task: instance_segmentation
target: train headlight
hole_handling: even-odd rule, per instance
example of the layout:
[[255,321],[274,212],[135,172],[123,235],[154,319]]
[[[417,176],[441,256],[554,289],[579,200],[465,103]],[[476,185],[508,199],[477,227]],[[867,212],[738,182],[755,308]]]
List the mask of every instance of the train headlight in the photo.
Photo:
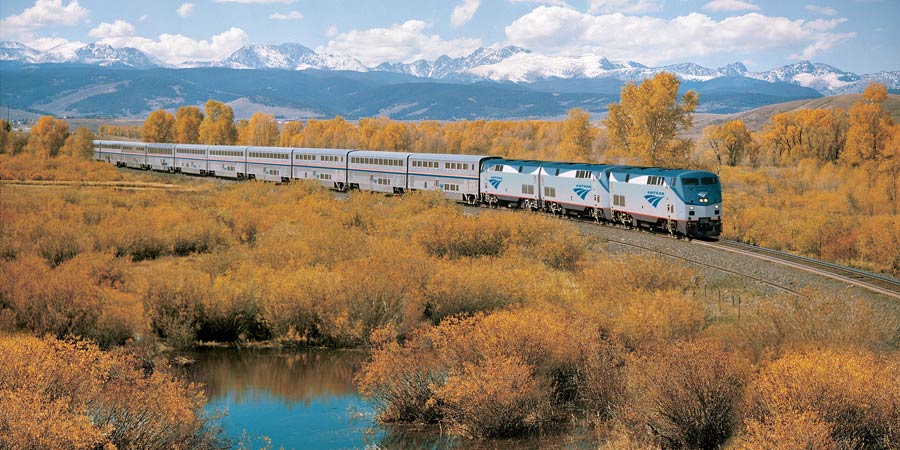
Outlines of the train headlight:
[[714,206],[716,208],[714,209],[719,209],[719,205],[718,204]]
[[690,206],[690,210],[694,210],[694,207],[692,206]]

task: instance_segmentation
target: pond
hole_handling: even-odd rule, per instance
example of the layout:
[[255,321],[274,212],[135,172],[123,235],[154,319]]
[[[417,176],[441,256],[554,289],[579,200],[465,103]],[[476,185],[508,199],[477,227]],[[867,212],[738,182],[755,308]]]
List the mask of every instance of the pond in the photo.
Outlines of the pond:
[[184,367],[185,375],[191,381],[203,383],[206,387],[209,411],[224,413],[219,421],[226,435],[236,442],[249,442],[251,448],[262,448],[269,439],[273,449],[353,449],[374,448],[397,449],[459,448],[596,448],[596,443],[576,433],[559,436],[498,441],[470,441],[451,436],[436,426],[422,428],[380,425],[376,422],[374,409],[356,390],[353,379],[365,361],[367,353],[359,351],[321,350],[211,348],[179,353],[197,361]]

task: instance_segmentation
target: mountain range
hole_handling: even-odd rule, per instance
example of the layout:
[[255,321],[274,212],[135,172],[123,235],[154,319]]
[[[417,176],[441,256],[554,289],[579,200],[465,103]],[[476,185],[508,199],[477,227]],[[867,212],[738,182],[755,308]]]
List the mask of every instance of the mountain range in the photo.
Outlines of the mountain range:
[[[384,63],[371,68],[352,57],[317,52],[300,44],[248,45],[219,61],[184,63],[174,68],[135,48],[116,48],[100,43],[68,43],[42,52],[17,42],[5,41],[0,42],[0,74],[6,86],[26,89],[18,91],[0,86],[0,96],[5,104],[28,111],[70,115],[137,116],[157,108],[172,108],[213,98],[281,109],[282,115],[311,116],[342,114],[350,118],[381,114],[408,119],[447,119],[481,117],[539,117],[563,115],[568,108],[579,107],[595,112],[604,112],[607,104],[616,100],[623,83],[642,80],[662,71],[675,73],[682,81],[682,89],[694,89],[701,94],[701,111],[734,113],[772,103],[862,91],[872,80],[884,83],[893,91],[900,89],[900,70],[859,75],[824,64],[804,61],[761,72],[752,72],[739,62],[716,68],[707,68],[691,62],[653,67],[632,61],[613,61],[599,56],[548,56],[519,47],[479,48],[468,55],[454,58],[446,56],[407,63]],[[60,83],[60,75],[83,77]],[[213,80],[230,84],[230,91],[215,85]],[[316,88],[331,89],[328,93],[309,91]],[[269,85],[258,84],[262,79],[269,80]]]

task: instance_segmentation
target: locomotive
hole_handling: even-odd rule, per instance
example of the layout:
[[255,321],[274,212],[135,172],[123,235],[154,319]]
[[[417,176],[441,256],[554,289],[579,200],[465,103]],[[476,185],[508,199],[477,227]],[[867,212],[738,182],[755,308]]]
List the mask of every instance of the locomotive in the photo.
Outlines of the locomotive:
[[486,155],[462,155],[358,150],[150,143],[94,140],[94,159],[130,168],[231,178],[286,182],[293,180],[316,180],[323,186],[341,191],[354,189],[397,194],[417,190],[441,191],[446,198],[472,205],[503,206],[558,214],[593,218],[598,221],[663,232],[683,237],[716,237],[722,231],[722,193],[718,176],[708,171],[529,160],[515,160]]

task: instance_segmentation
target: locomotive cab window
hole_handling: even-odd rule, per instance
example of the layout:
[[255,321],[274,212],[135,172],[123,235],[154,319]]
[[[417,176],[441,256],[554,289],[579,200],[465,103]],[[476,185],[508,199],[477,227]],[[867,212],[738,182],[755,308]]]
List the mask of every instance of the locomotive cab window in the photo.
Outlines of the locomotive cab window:
[[699,180],[696,178],[682,178],[682,184],[685,186],[695,186],[699,184]]
[[701,179],[701,184],[704,185],[713,185],[718,184],[716,177],[704,177],[702,178]]

